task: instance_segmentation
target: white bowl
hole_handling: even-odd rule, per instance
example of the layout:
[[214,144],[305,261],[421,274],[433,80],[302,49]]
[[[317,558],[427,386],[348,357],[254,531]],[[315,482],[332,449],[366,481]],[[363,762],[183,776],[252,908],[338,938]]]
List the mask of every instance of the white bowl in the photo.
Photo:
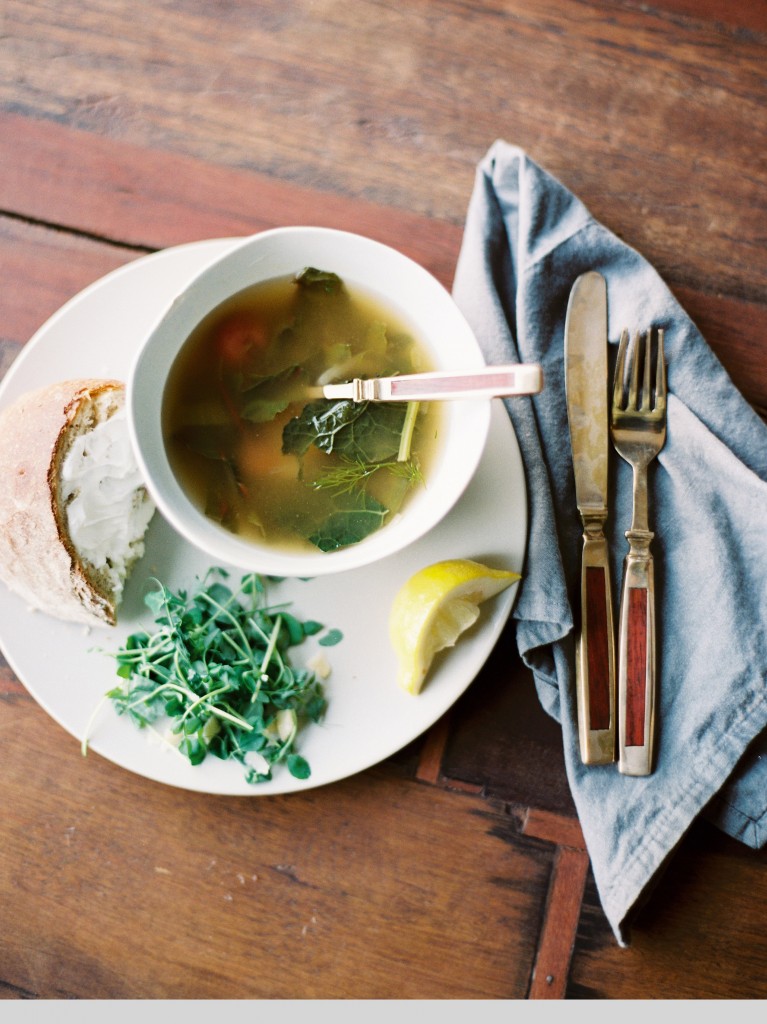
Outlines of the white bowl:
[[132,367],[127,384],[128,421],[132,441],[147,486],[162,515],[189,542],[209,555],[214,564],[222,563],[263,574],[290,577],[310,577],[356,568],[389,556],[417,540],[438,523],[456,503],[477,469],[488,436],[491,408],[489,399],[449,401],[444,413],[444,438],[424,484],[413,491],[400,514],[371,536],[347,548],[330,552],[286,552],[233,534],[198,510],[179,484],[165,451],[161,423],[164,386],[175,357],[195,326],[219,304],[238,291],[260,281],[297,272],[308,265],[335,272],[347,282],[377,296],[400,313],[426,347],[436,369],[472,369],[485,364],[473,332],[446,289],[427,270],[394,249],[360,235],[326,228],[284,227],[248,237],[206,266],[174,300],[143,342]]

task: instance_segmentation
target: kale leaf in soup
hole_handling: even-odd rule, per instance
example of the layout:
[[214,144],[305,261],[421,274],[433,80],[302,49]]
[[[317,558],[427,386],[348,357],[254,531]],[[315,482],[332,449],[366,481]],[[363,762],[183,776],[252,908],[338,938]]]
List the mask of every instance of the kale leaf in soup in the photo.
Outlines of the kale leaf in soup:
[[350,400],[319,400],[306,405],[300,414],[288,423],[283,432],[283,451],[289,454],[303,455],[311,444],[327,454],[335,453],[348,459],[370,463],[382,462],[392,458],[398,454],[407,408],[405,403],[378,404],[369,402],[356,403]]

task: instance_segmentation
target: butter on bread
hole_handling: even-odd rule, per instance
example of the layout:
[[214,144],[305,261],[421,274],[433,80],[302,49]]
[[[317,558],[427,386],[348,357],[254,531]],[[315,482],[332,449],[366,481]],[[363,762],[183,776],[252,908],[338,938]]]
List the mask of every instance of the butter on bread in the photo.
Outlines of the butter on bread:
[[125,419],[125,389],[122,381],[106,379],[79,379],[65,381],[23,394],[0,415],[0,579],[31,607],[61,619],[95,625],[115,625],[125,582],[144,549],[144,537],[155,507],[144,486],[131,447]]

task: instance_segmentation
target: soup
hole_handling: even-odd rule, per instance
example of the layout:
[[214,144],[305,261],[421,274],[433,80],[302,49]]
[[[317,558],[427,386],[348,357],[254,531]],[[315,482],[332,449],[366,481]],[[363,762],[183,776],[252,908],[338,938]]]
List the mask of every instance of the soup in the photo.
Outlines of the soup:
[[234,533],[287,550],[337,550],[355,544],[390,521],[424,479],[439,441],[439,403],[362,403],[313,397],[310,389],[359,377],[391,376],[434,369],[426,351],[394,310],[329,272],[308,267],[295,276],[269,279],[241,291],[207,315],[185,342],[171,369],[163,398],[163,435],[171,467],[188,496],[204,513]]

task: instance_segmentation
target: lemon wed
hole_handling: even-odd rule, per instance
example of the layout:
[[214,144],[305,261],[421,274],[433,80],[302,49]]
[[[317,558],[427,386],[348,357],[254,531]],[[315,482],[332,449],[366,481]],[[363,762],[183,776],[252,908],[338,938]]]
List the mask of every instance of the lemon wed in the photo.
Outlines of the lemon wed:
[[455,644],[461,634],[475,623],[480,613],[479,605],[521,579],[519,573],[490,567],[471,559],[452,559],[434,563],[421,569],[408,579],[395,596],[389,618],[390,639],[398,660],[398,683],[407,692],[416,694],[421,691],[435,655],[440,651]]

